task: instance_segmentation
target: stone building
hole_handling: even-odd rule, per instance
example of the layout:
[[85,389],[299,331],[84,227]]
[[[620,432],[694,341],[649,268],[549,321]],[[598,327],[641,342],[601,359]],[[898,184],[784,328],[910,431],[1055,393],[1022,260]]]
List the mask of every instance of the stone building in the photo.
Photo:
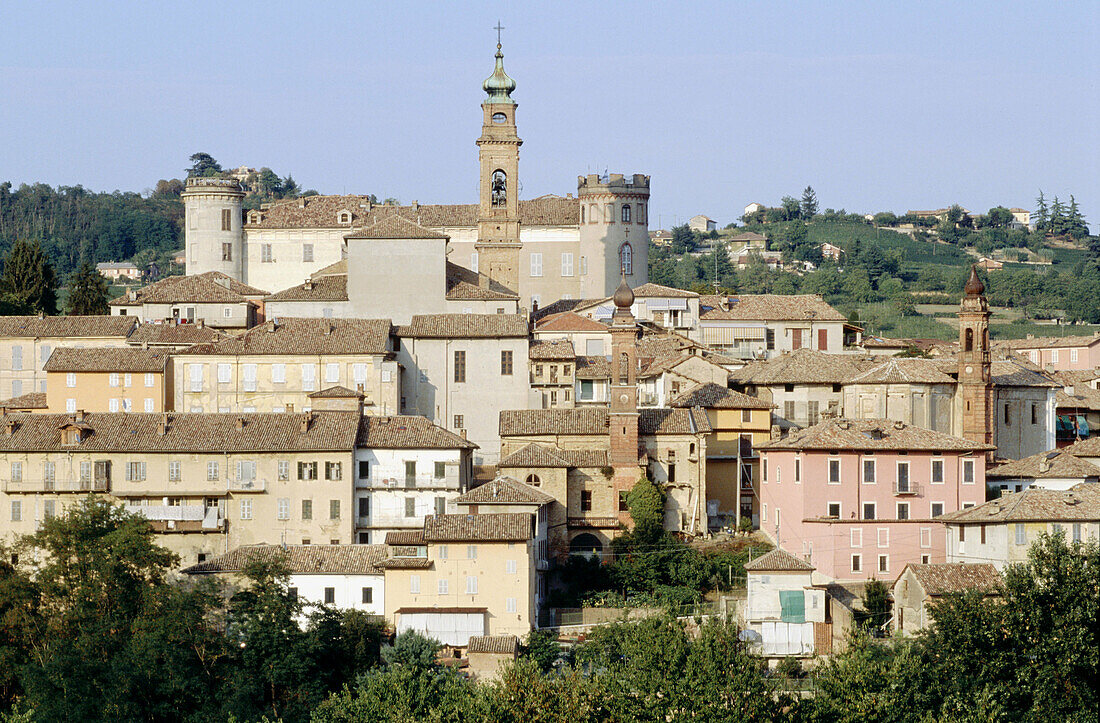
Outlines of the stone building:
[[203,323],[209,327],[228,330],[240,330],[249,328],[263,318],[262,301],[268,292],[245,285],[231,276],[219,271],[212,271],[197,275],[169,277],[138,289],[130,289],[125,296],[109,301],[112,315],[136,317],[143,322],[166,322]]

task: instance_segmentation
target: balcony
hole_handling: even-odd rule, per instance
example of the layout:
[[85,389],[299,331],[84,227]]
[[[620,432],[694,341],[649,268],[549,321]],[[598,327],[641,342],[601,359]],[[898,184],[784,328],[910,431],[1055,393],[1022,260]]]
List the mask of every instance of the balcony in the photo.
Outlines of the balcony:
[[922,492],[921,486],[912,482],[901,482],[895,481],[893,488],[894,494],[898,496],[920,496]]
[[3,482],[3,491],[9,493],[46,493],[50,492],[65,493],[76,493],[107,492],[109,488],[109,480],[105,479],[89,480],[53,480],[42,478],[24,478],[17,480],[8,480]]
[[257,479],[245,480],[231,479],[227,481],[227,489],[229,492],[246,493],[262,493],[266,491],[267,483],[267,479]]

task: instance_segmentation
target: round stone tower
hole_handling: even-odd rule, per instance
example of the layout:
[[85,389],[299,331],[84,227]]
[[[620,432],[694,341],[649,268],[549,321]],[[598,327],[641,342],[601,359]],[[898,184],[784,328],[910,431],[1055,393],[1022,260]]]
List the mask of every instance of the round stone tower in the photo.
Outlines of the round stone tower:
[[648,210],[650,191],[650,176],[638,174],[628,177],[618,174],[603,176],[592,174],[578,177],[578,195],[580,210],[580,248],[582,272],[581,298],[604,298],[612,295],[623,278],[631,288],[640,286],[648,282]]
[[245,195],[237,180],[205,177],[187,178],[185,190],[181,195],[185,205],[185,229],[186,273],[191,276],[211,271],[219,271],[238,281],[243,281],[244,257],[242,203]]

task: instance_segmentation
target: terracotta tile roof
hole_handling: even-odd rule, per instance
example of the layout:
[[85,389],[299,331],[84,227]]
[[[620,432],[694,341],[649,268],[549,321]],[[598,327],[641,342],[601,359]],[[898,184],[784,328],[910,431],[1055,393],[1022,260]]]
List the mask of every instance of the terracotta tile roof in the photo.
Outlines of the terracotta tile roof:
[[994,342],[994,346],[1017,350],[1024,350],[1072,347],[1088,347],[1100,342],[1100,333],[1089,336],[1039,337],[1027,339],[1007,339]]
[[992,361],[991,366],[991,381],[998,386],[1049,387],[1053,388],[1061,386],[1047,375],[1022,359],[1015,359],[1003,361]]
[[575,378],[580,379],[598,379],[603,380],[610,379],[611,373],[611,368],[610,363],[605,356],[576,356]]
[[[393,557],[385,560],[380,563],[380,567],[387,569],[430,569],[432,566],[432,561],[426,558],[404,557]],[[387,544],[391,544],[388,541],[387,535]]]
[[777,384],[838,384],[847,382],[861,372],[878,365],[880,361],[869,357],[841,354],[831,354],[808,349],[800,349],[769,360],[753,362],[730,373],[730,379],[738,383],[762,386]]
[[519,298],[515,292],[481,274],[447,261],[446,270],[446,299],[451,300],[515,300]]
[[457,514],[428,516],[424,523],[424,538],[426,542],[493,541],[523,541],[531,539],[533,535],[533,516],[528,513],[503,513],[499,514]]
[[43,369],[48,372],[147,372],[158,373],[164,371],[170,354],[166,349],[146,349],[130,347],[59,347],[53,350]]
[[347,276],[347,259],[344,258],[312,273],[310,277],[317,279],[329,276]]
[[250,562],[285,560],[291,574],[340,574],[381,575],[380,563],[387,557],[386,545],[262,545],[237,547],[226,553],[182,570],[186,574],[232,572],[242,572]]
[[813,565],[780,548],[775,548],[762,556],[744,564],[745,569],[751,571],[812,571],[816,569]]
[[471,636],[468,641],[467,654],[492,654],[517,655],[519,648],[519,642],[516,635],[498,635],[496,636]]
[[704,346],[679,334],[668,332],[660,333],[644,333],[638,340],[636,346],[638,356],[655,358],[685,354],[684,350],[693,349],[706,350]]
[[537,322],[546,317],[560,313],[574,310],[580,307],[597,300],[573,299],[560,299],[531,312],[531,317],[533,321]]
[[576,356],[572,341],[561,339],[555,340],[533,340],[529,346],[529,357],[532,361],[545,360],[573,360]]
[[991,479],[1020,479],[1024,478],[1053,479],[1095,478],[1100,476],[1100,467],[1074,455],[1071,447],[1041,453],[1017,460],[1011,461],[988,470],[985,475]]
[[[608,435],[609,413],[606,408],[573,408],[566,409],[504,410],[500,412],[499,432],[501,436],[562,435]],[[639,435],[705,433],[712,431],[704,411],[697,409],[686,409],[649,408],[639,410]]]
[[570,331],[609,332],[608,326],[572,311],[566,311],[541,317],[536,324],[536,330],[540,332],[561,332]]
[[540,467],[559,468],[595,468],[608,466],[608,450],[566,450],[554,446],[531,443],[504,458],[497,465],[501,468],[536,468]]
[[869,450],[980,451],[996,449],[993,445],[978,444],[965,439],[887,419],[867,419],[857,420],[841,418],[827,420],[811,427],[791,432],[788,437],[759,445],[759,449],[774,450]]
[[360,391],[350,389],[341,385],[335,385],[330,387],[313,392],[307,395],[308,398],[315,399],[335,399],[339,398],[356,399],[364,398],[365,394]]
[[131,301],[128,295],[111,300],[109,304],[115,306],[129,306],[148,303],[178,303],[193,302],[216,303],[242,303],[267,296],[268,292],[244,284],[220,272],[211,271],[199,275],[171,276],[136,290],[136,299]]
[[426,418],[412,415],[400,416],[363,416],[360,422],[357,443],[359,447],[378,449],[477,449],[477,445],[448,430],[436,425]]
[[499,476],[491,481],[470,490],[461,495],[455,500],[457,504],[511,504],[544,505],[554,502],[555,498],[532,487],[507,476]]
[[904,575],[906,569],[911,570],[914,576],[927,596],[935,597],[975,590],[993,593],[999,588],[1002,578],[994,565],[986,563],[974,564],[958,563],[920,564],[908,563],[898,578]]
[[15,397],[0,402],[0,408],[16,410],[27,409],[45,409],[48,407],[47,402],[47,396],[45,392],[31,392]]
[[676,407],[701,407],[707,409],[771,409],[775,406],[761,399],[731,390],[713,383],[705,383],[697,386],[689,390],[672,401],[669,406]]
[[[788,321],[801,320],[828,321],[846,321],[846,317],[824,301],[821,296],[812,294],[790,295],[763,294],[726,297],[711,295],[700,296],[700,320]],[[729,305],[728,309],[723,309],[723,299]]]
[[444,240],[450,238],[445,235],[431,230],[420,225],[416,222],[406,218],[399,214],[392,213],[377,216],[373,222],[344,235],[345,240],[370,239],[437,239]]
[[[638,373],[638,377],[643,379],[654,377],[675,369],[691,359],[702,361],[718,369],[718,373],[724,373],[726,368],[717,362],[702,355],[695,355],[679,353],[659,358],[647,360],[643,367]],[[681,376],[690,377],[689,373],[681,371]],[[638,361],[643,361],[640,357]]]
[[0,337],[43,338],[70,338],[127,337],[138,323],[136,318],[131,316],[92,315],[88,316],[0,316]]
[[398,530],[387,532],[385,539],[385,544],[393,546],[415,546],[424,544],[423,528],[409,530]]
[[[75,423],[73,414],[27,414],[7,417],[12,429],[0,431],[0,452],[67,451],[98,452],[172,452],[227,453],[305,451],[353,451],[360,417],[354,412],[315,412],[298,414],[282,413],[167,413],[92,413],[84,415],[85,439],[75,446],[62,443],[62,427]],[[168,422],[162,435],[159,428],[165,418]]]
[[519,338],[528,336],[528,321],[524,316],[512,314],[430,314],[413,316],[409,325],[398,327],[397,336],[409,338]]
[[183,347],[204,343],[209,343],[219,338],[219,331],[201,324],[143,323],[137,326],[127,339],[127,343],[137,346],[144,344],[151,346],[160,346]]
[[997,522],[1061,522],[1100,521],[1100,483],[1081,483],[1066,491],[1031,487],[1019,492],[1006,492],[999,498],[974,507],[944,514],[937,519],[946,523],[969,524]]
[[300,285],[283,290],[266,297],[265,302],[293,301],[338,302],[348,300],[346,275],[329,275],[315,278]]
[[698,298],[699,294],[689,291],[660,285],[653,283],[645,283],[633,289],[635,298],[647,297],[664,298]]
[[235,337],[230,337],[208,344],[199,345],[180,351],[180,355],[345,355],[359,354],[370,355],[386,354],[389,350],[390,324],[389,319],[344,319],[280,317],[270,320]]
[[956,384],[956,379],[942,372],[936,362],[932,360],[913,358],[892,358],[876,367],[855,376],[848,382],[854,384],[948,384],[952,385]]
[[1100,457],[1100,435],[1095,435],[1085,439],[1078,441],[1067,447],[1063,448],[1064,452],[1080,457]]
[[[346,209],[352,213],[352,226],[367,226],[382,217],[395,214],[430,229],[445,227],[476,227],[479,210],[478,204],[394,206],[373,205],[370,209],[363,207],[371,204],[367,196],[345,195],[341,196],[316,196],[277,202],[262,210],[262,220],[255,224],[248,224],[246,228],[339,228],[337,213]],[[521,223],[526,226],[555,225],[577,225],[579,221],[579,200],[547,195],[535,199],[519,201],[519,214]]]

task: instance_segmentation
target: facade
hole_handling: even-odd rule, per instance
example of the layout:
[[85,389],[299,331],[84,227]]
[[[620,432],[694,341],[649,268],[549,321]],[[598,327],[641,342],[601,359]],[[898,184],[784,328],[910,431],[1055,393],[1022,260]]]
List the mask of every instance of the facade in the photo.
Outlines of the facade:
[[856,580],[892,576],[908,563],[944,562],[946,555],[945,529],[939,517],[959,509],[980,504],[985,499],[985,454],[990,446],[889,420],[851,420],[832,419],[761,446],[762,464],[760,528],[780,546],[797,548],[823,575],[836,580]]
[[1064,371],[1091,370],[1100,368],[1100,334],[1091,336],[1073,336],[1037,338],[1030,335],[1024,339],[1004,340],[996,343],[999,348],[1009,349],[1023,356],[1031,363],[1052,371]]
[[703,233],[708,233],[717,229],[717,223],[712,219],[704,215],[697,215],[688,220],[688,226],[691,230]]
[[140,280],[143,276],[143,272],[134,264],[130,262],[101,262],[96,264],[96,271],[109,280],[116,281],[120,279],[135,280]]
[[824,589],[813,587],[812,580],[814,566],[778,547],[756,559],[745,563],[747,593],[743,615],[745,627],[759,653],[765,657],[795,656],[800,657],[813,657],[818,651],[817,640],[826,635],[826,595]]
[[1005,493],[1000,497],[971,509],[962,509],[944,516],[943,521],[947,528],[947,561],[954,563],[989,562],[1002,572],[1009,564],[1026,562],[1029,548],[1042,533],[1063,533],[1068,543],[1100,538],[1100,484],[1079,484],[1068,490],[1055,490],[1032,487],[1019,492]]
[[529,372],[532,391],[540,397],[541,408],[567,408],[575,406],[574,388],[576,384],[576,355],[572,342],[566,339],[551,341],[533,340],[529,347]]
[[110,301],[111,314],[117,316],[133,316],[144,322],[196,323],[200,321],[212,328],[230,330],[247,329],[263,319],[262,300],[268,293],[243,284],[234,277],[219,270],[194,275],[169,277],[144,287],[129,290],[126,295]]
[[987,471],[988,497],[993,498],[1005,492],[1019,492],[1032,487],[1055,490],[1068,490],[1082,483],[1094,483],[1100,481],[1100,467],[1085,459],[1077,457],[1068,448],[1041,453],[993,467]]
[[700,296],[699,328],[693,338],[713,348],[736,357],[747,359],[771,358],[785,351],[794,351],[805,348],[825,352],[841,352],[848,346],[858,343],[859,331],[847,325],[846,318],[817,295],[766,295]]
[[44,367],[47,380],[47,411],[54,413],[74,413],[79,409],[88,412],[162,412],[171,410],[169,355],[165,350],[127,347],[123,348],[62,348],[54,349]]
[[893,585],[894,611],[893,626],[896,631],[909,635],[915,634],[927,627],[932,621],[928,605],[950,595],[957,595],[973,590],[980,591],[988,595],[996,594],[1002,581],[999,572],[994,565],[986,563],[939,563],[935,564],[907,564],[898,576]]
[[104,316],[0,316],[0,398],[6,399],[34,392],[46,392],[47,381],[44,367],[53,350],[62,347],[121,347],[126,345],[128,336],[134,331],[137,323],[135,319]]

